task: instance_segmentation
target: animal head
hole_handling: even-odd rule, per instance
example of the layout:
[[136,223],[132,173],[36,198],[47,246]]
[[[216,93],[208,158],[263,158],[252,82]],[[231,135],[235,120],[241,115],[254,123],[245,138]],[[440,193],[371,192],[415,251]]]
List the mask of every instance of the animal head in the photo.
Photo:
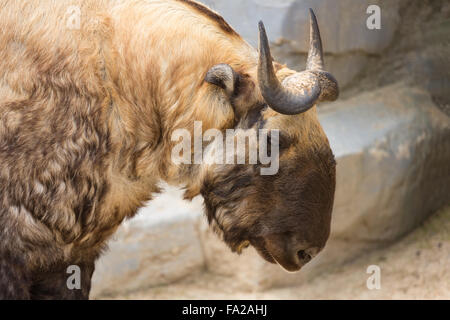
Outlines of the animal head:
[[[204,197],[208,221],[233,251],[240,253],[244,247],[252,245],[264,259],[272,263],[277,263],[289,271],[297,271],[323,249],[329,236],[331,216],[335,187],[335,161],[327,138],[318,122],[315,105],[322,101],[334,101],[338,96],[337,82],[332,75],[324,70],[322,45],[316,18],[310,10],[310,49],[305,72],[296,72],[273,62],[265,29],[263,23],[259,23],[259,60],[254,74],[240,72],[228,64],[217,64],[207,72],[205,79],[212,93],[220,95],[221,103],[230,104],[235,112],[235,130],[232,140],[237,140],[242,136],[255,134],[260,142],[255,144],[247,140],[246,164],[219,164],[206,166],[201,193]],[[263,169],[269,170],[269,165],[260,159],[251,165],[249,161],[251,150],[259,153],[264,145],[269,149],[268,153],[277,164],[271,174],[262,174]]]

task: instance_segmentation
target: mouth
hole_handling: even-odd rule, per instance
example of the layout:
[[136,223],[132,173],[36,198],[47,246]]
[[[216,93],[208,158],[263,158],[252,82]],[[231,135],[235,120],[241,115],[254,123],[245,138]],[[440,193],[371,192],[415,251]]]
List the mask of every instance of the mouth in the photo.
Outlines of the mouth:
[[264,240],[263,238],[260,238],[256,239],[252,239],[250,242],[251,244],[256,250],[261,257],[268,262],[273,264],[277,264],[277,262],[268,250],[265,245]]
[[243,250],[249,247],[250,245],[250,241],[246,240],[244,241],[243,241],[233,250],[239,254],[241,254]]
[[267,249],[264,244],[264,240],[262,238],[260,239],[245,240],[241,242],[236,246],[232,247],[232,251],[240,254],[244,251],[243,250],[247,248],[251,245],[253,246],[261,257],[268,262],[273,264],[277,264],[277,262],[270,253]]
[[[251,245],[255,248],[260,257],[261,257],[266,261],[272,264],[277,264],[285,270],[292,273],[298,271],[308,262],[313,258],[307,253],[303,251],[298,253],[306,256],[300,256],[292,261],[284,256],[283,253],[276,254],[279,251],[275,250],[275,255],[269,249],[271,245],[267,244],[265,238],[253,238],[251,239],[242,241],[231,250],[237,253],[241,254],[243,250],[247,248]],[[300,263],[300,259],[304,261],[304,263]]]
[[263,238],[258,238],[260,239],[255,239],[251,240],[251,243],[261,257],[268,262],[273,264],[277,264],[281,267],[286,271],[291,273],[299,271],[303,266],[305,264],[301,264],[296,261],[291,261],[290,259],[286,259],[283,255],[278,254],[278,257],[276,254],[272,254],[268,247]]

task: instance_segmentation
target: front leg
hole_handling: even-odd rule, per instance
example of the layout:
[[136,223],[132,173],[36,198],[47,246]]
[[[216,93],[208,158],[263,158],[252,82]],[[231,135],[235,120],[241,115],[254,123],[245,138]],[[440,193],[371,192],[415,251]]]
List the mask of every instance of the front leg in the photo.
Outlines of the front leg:
[[33,278],[33,284],[31,290],[31,299],[47,300],[51,299],[64,300],[85,300],[89,299],[89,294],[91,286],[91,280],[95,267],[94,261],[91,263],[85,263],[71,266],[70,264],[63,265],[58,266],[49,271],[41,272],[36,273]]

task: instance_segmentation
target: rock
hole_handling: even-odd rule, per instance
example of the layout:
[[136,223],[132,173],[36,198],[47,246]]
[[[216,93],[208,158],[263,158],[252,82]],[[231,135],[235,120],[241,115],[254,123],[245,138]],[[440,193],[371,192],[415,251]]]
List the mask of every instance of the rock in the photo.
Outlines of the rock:
[[[325,52],[326,68],[333,73],[339,82],[341,88],[344,88],[364,70],[373,58],[381,54],[392,42],[400,20],[399,11],[399,1],[375,0],[363,0],[359,1],[349,0],[250,0],[246,1],[234,0],[203,0],[202,2],[219,12],[242,37],[256,48],[258,43],[258,30],[257,26],[259,19],[264,21],[273,49],[276,60],[296,70],[303,70],[306,57],[309,47],[309,7],[314,10],[318,19]],[[381,9],[381,30],[368,30],[366,23],[369,16],[366,12],[369,5],[378,5]]]
[[[400,85],[393,85],[349,100],[336,103],[331,110],[322,110],[321,121],[339,162],[338,175],[338,186],[336,195],[334,232],[336,236],[367,241],[394,240],[416,226],[427,217],[430,212],[435,211],[450,201],[449,194],[450,168],[450,118],[436,108],[427,93],[419,89],[407,88]],[[363,105],[360,101],[366,101]]]
[[300,283],[332,267],[336,267],[368,250],[393,242],[417,226],[432,213],[450,202],[450,118],[435,106],[426,92],[420,89],[404,87],[400,83],[322,107],[319,112],[320,121],[329,138],[337,160],[337,186],[330,238],[324,251],[320,254],[299,273],[291,274],[282,271],[280,267],[266,263],[250,247],[239,257],[232,253],[203,226],[202,239],[208,270],[238,279],[243,289],[254,290]]
[[[338,81],[341,90],[347,88],[356,78],[362,74],[366,67],[376,60],[376,58],[370,55],[365,54],[361,52],[353,52],[342,55],[333,55],[325,54],[324,61],[325,59],[325,67],[327,71],[333,74]],[[283,45],[273,47],[272,51],[278,62],[285,64],[289,67],[294,70],[300,71],[305,69],[307,55],[302,53],[295,53]]]
[[[398,12],[398,1],[381,1],[365,0],[361,1],[345,0],[338,1],[328,0],[300,0],[293,3],[289,9],[283,23],[283,37],[293,42],[294,46],[299,51],[307,52],[309,45],[309,17],[307,14],[308,8],[312,8],[315,12],[317,17],[325,50],[334,54],[341,54],[356,51],[361,51],[370,54],[378,54],[383,52],[389,45],[393,39],[400,19]],[[367,28],[367,20],[370,15],[366,13],[367,9],[371,5],[378,5],[381,10],[381,29],[377,30],[371,30]]]
[[[309,16],[308,9],[311,8],[315,11],[319,24],[326,51],[338,54],[354,51],[363,51],[370,54],[381,53],[389,45],[392,40],[399,22],[398,1],[366,0],[359,1],[349,0],[251,0],[247,1],[233,0],[224,1],[218,0],[203,0],[202,2],[218,12],[248,41],[256,47],[258,39],[258,30],[257,25],[259,20],[264,20],[269,37],[274,44],[283,41],[292,42],[293,48],[301,52],[307,52],[309,45]],[[369,30],[365,24],[369,15],[365,12],[370,5],[378,5],[381,9],[381,30]]]
[[191,203],[182,200],[182,192],[169,187],[166,192],[156,198],[134,218],[123,223],[109,244],[109,250],[97,261],[92,284],[91,298],[129,292],[150,287],[168,284],[204,269],[205,264],[198,233],[196,226],[202,212],[202,200],[197,198]]

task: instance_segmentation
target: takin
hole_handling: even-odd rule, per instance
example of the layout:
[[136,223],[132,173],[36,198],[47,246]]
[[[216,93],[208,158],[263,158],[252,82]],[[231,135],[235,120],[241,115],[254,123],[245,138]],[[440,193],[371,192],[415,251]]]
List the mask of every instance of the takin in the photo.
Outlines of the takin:
[[[0,4],[0,166],[0,299],[88,299],[96,260],[106,248],[106,243],[124,219],[131,218],[159,189],[161,182],[184,187],[186,200],[200,195],[204,198],[205,214],[211,226],[232,251],[239,253],[251,244],[267,262],[277,263],[289,272],[297,271],[323,249],[329,236],[335,188],[336,163],[327,138],[317,118],[316,107],[318,102],[335,100],[338,95],[337,80],[324,69],[322,45],[316,19],[311,9],[310,49],[305,71],[296,72],[273,60],[263,23],[259,23],[259,50],[250,46],[218,14],[197,2],[188,0],[43,0],[39,1],[3,0]],[[196,121],[202,122],[202,130],[242,129],[235,132],[255,132],[261,129],[278,130],[279,171],[272,175],[262,175],[259,170],[266,164],[183,164],[172,162],[173,132],[179,128],[193,132]],[[81,273],[80,290],[70,290],[67,285],[67,267],[77,265]]]

